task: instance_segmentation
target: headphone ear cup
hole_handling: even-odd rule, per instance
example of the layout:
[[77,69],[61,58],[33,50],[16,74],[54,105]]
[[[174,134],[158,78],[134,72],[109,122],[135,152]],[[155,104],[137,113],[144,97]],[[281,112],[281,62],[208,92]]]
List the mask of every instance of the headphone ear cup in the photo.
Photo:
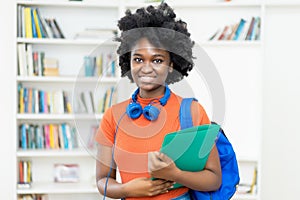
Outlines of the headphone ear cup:
[[150,105],[145,106],[143,110],[143,114],[145,118],[151,121],[153,121],[157,119],[159,115],[160,111],[158,108],[150,104]]
[[134,119],[138,118],[143,112],[142,106],[140,104],[136,103],[131,103],[127,106],[126,111],[127,115],[131,118]]

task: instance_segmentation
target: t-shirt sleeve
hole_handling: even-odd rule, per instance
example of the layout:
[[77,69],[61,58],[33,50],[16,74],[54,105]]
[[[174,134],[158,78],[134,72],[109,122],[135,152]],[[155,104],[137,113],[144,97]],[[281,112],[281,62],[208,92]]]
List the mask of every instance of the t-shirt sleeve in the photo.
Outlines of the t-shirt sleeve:
[[112,108],[109,108],[104,114],[99,126],[98,130],[95,136],[95,139],[99,144],[107,146],[112,146],[114,142],[115,127],[115,122],[113,117]]
[[191,110],[192,114],[193,124],[196,125],[210,124],[211,122],[205,110],[201,104],[197,102],[193,101],[192,104]]

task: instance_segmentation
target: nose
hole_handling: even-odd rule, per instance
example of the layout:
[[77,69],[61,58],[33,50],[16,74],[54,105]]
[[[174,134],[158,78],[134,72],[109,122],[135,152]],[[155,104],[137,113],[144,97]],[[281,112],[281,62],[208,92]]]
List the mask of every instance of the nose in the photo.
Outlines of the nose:
[[150,62],[144,62],[144,66],[143,64],[141,71],[144,73],[148,73],[152,72],[153,68]]

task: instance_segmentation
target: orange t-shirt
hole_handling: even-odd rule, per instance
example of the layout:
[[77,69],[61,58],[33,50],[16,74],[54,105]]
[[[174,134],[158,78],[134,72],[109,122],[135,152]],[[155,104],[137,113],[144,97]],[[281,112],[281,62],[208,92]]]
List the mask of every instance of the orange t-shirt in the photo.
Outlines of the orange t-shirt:
[[[159,151],[165,135],[175,131],[180,130],[179,111],[182,98],[172,93],[165,106],[158,106],[161,110],[157,120],[153,121],[149,121],[142,115],[136,119],[131,119],[126,113],[126,108],[131,100],[129,100],[122,102],[113,106],[105,112],[99,128],[95,138],[100,145],[112,146],[114,142],[114,136],[116,133],[114,159],[119,169],[121,178],[123,183],[129,182],[131,180],[140,177],[150,177],[148,170],[148,157],[147,153],[153,151]],[[197,102],[193,101],[191,109],[192,113],[193,124],[196,125],[209,124],[210,121],[203,107]],[[172,190],[167,193],[152,197],[138,198],[125,198],[131,200],[135,199],[142,200],[148,200],[146,199],[157,200],[170,199],[179,196],[187,191],[188,188],[184,187]],[[139,96],[138,95],[137,100],[143,108],[155,99],[144,99]],[[115,131],[118,126],[117,132]]]

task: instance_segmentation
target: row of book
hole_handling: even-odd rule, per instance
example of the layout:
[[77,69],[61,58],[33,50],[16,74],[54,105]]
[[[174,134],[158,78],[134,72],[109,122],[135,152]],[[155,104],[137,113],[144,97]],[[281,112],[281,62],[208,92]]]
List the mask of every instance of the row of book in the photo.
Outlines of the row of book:
[[98,111],[99,113],[103,113],[110,107],[115,104],[116,104],[117,100],[117,93],[116,88],[112,87],[110,88],[108,88],[105,93],[103,97],[103,98],[100,99],[99,104]]
[[60,27],[59,26],[57,20],[54,18],[46,18],[42,17],[38,8],[28,7],[18,5],[17,11],[18,13],[17,24],[18,22],[18,29],[17,33],[18,37],[33,38],[65,38]]
[[227,25],[224,27],[217,30],[209,39],[210,40],[247,40],[251,41],[256,40],[260,40],[260,35],[261,19],[258,15],[257,17],[253,17],[249,20],[242,18],[236,23],[231,25]]
[[17,45],[18,55],[18,75],[23,76],[59,76],[58,59],[54,58],[49,58],[45,57],[45,52],[41,51],[33,51],[33,48],[31,44],[27,44],[21,43]]
[[65,123],[59,124],[53,124],[35,125],[26,123],[22,123],[24,124],[19,125],[19,148],[24,150],[29,149],[71,149],[78,148],[78,140],[75,128]]
[[44,194],[26,194],[22,195],[19,195],[17,199],[20,200],[49,200],[49,199],[48,195]]
[[78,93],[76,99],[74,107],[74,112],[77,113],[86,113],[90,114],[99,113],[103,113],[110,107],[117,102],[117,92],[115,88],[111,87],[106,90],[102,98],[99,99],[98,103],[95,103],[95,99],[94,94],[92,91],[88,91],[88,90]]
[[30,183],[32,182],[32,165],[31,161],[24,160],[20,160],[18,164],[19,165],[18,170],[19,168],[19,176],[18,187],[30,187]]
[[90,114],[99,113],[103,113],[110,107],[117,102],[117,92],[114,87],[108,88],[105,92],[102,98],[101,97],[96,105],[95,100],[94,94],[92,91],[86,90],[75,94],[74,105],[71,105],[71,92],[63,91],[60,90],[56,91],[50,91],[40,90],[33,88],[27,87],[23,87],[21,83],[18,86],[18,111],[20,114],[27,113],[32,113],[39,114],[37,113],[54,114],[64,114],[73,113],[73,107],[75,113],[86,113]]
[[71,98],[70,93],[66,91],[45,91],[27,87],[23,87],[21,83],[18,86],[18,101],[19,113],[48,113],[57,114],[72,113],[72,107],[70,102]]
[[85,76],[88,77],[94,77],[92,76],[101,77],[99,76],[106,77],[116,77],[116,57],[114,53],[112,52],[105,53],[107,52],[103,53],[102,53],[96,56],[84,56],[84,62]]

